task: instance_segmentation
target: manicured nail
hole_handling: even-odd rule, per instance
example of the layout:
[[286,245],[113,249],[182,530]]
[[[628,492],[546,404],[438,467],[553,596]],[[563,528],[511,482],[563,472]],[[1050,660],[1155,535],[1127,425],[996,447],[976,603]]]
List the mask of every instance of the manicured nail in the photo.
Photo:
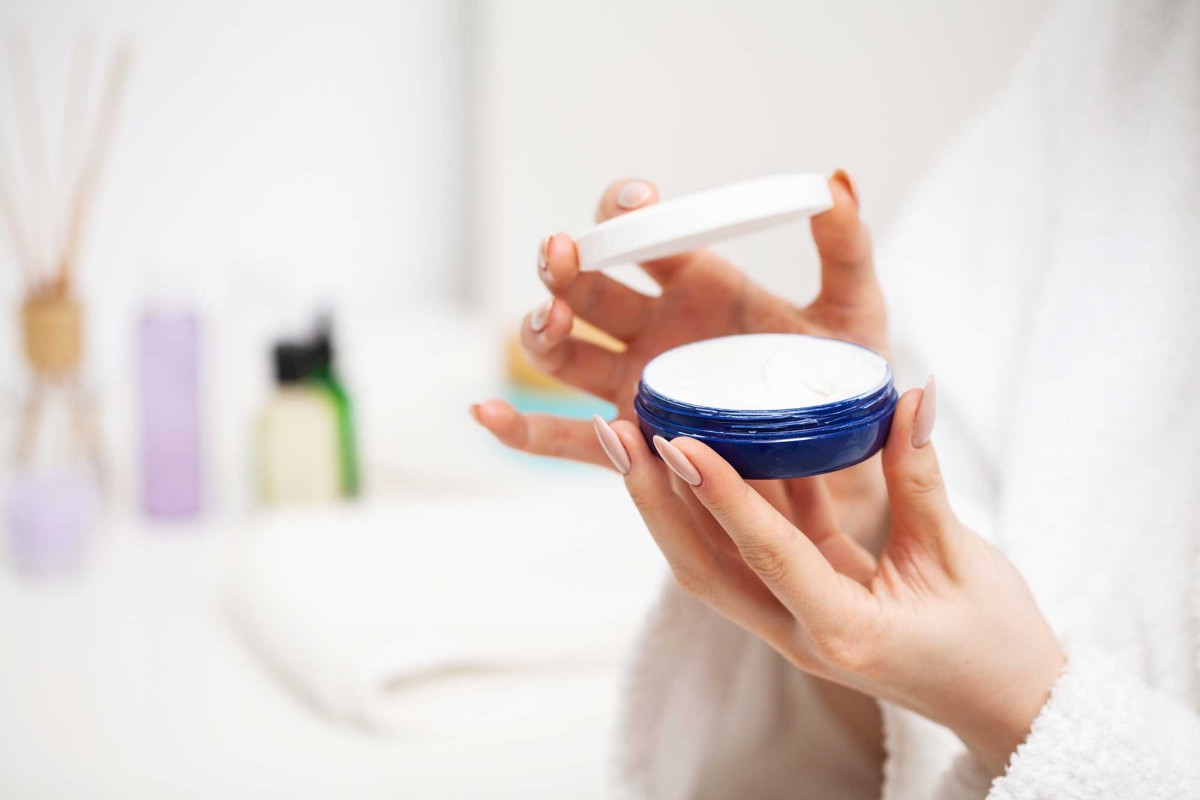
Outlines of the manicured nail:
[[916,415],[912,435],[912,444],[914,448],[921,448],[929,442],[934,424],[936,412],[936,386],[933,376],[929,376]]
[[548,249],[551,237],[547,236],[542,238],[539,245],[538,258],[538,270],[545,275],[549,275],[548,262]]
[[620,439],[605,420],[600,415],[594,415],[593,420],[596,435],[603,450],[618,471],[623,475],[628,475],[631,469],[631,461],[626,449]]
[[616,200],[618,207],[625,209],[637,208],[652,196],[652,189],[647,183],[640,181],[633,181],[623,185],[618,194]]
[[854,181],[848,173],[842,169],[838,169],[833,173],[832,178],[842,184],[844,188],[848,191],[855,204],[856,208],[860,207],[859,195]]
[[545,329],[548,323],[554,301],[552,297],[539,305],[532,313],[530,319],[530,324],[531,330],[535,333],[539,333]]
[[702,481],[702,476],[681,450],[661,436],[654,436],[653,441],[657,451],[671,470],[681,478],[693,486],[699,486]]

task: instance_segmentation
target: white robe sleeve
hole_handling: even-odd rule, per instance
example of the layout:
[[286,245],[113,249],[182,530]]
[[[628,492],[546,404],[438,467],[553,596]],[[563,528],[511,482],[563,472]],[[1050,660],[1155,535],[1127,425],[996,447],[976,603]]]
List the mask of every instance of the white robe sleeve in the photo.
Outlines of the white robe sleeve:
[[[1154,690],[1105,655],[1088,647],[1071,648],[1068,666],[1053,687],[1050,698],[1034,722],[1029,735],[1013,756],[1005,775],[992,782],[986,800],[1120,800],[1124,798],[1159,800],[1200,797],[1200,717],[1183,705]],[[943,790],[938,797],[959,800],[981,797],[968,776],[979,772],[965,755],[955,767],[957,792]]]

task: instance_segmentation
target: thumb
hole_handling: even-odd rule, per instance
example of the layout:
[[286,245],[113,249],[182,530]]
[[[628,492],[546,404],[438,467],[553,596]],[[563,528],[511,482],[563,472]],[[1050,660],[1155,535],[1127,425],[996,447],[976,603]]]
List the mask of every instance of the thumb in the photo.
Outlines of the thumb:
[[883,468],[887,485],[894,537],[929,544],[939,551],[957,529],[957,521],[949,505],[936,454],[930,439],[936,411],[936,386],[931,376],[924,389],[914,389],[907,392],[899,399],[883,454]]
[[815,305],[825,305],[835,309],[858,308],[883,303],[875,273],[871,239],[868,229],[860,216],[857,194],[851,179],[843,170],[838,170],[829,181],[833,205],[831,209],[810,219],[811,229],[821,262],[821,286]]

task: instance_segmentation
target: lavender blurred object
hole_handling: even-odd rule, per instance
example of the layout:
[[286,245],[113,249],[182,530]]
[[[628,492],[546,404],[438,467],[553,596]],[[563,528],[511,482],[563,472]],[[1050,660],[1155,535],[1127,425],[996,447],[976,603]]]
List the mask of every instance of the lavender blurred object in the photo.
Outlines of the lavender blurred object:
[[47,574],[73,571],[80,565],[87,550],[88,536],[96,506],[96,497],[92,485],[83,474],[72,472],[20,473],[13,476],[8,493],[9,550],[14,565],[21,571],[33,574]]
[[148,516],[166,519],[183,519],[195,516],[202,510],[199,402],[199,327],[195,314],[185,311],[152,310],[143,314],[138,331],[143,487],[143,508]]

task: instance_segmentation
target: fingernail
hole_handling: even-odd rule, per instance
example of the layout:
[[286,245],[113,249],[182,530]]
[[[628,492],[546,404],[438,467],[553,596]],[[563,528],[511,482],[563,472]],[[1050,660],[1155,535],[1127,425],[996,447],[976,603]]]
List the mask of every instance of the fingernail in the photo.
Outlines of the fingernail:
[[833,173],[832,178],[842,184],[850,194],[855,204],[856,209],[860,207],[859,195],[854,181],[848,173],[842,169],[838,169]]
[[538,267],[539,271],[545,274],[549,274],[548,265],[548,249],[551,237],[547,236],[542,238],[539,245],[538,258]]
[[597,437],[603,450],[618,471],[623,475],[628,475],[631,469],[631,461],[627,451],[620,439],[605,420],[600,415],[594,415],[593,422]]
[[469,406],[469,414],[477,423],[481,423],[479,415],[479,409],[480,407],[478,403],[474,403]]
[[535,333],[539,333],[545,329],[548,323],[554,300],[552,297],[539,305],[532,313],[530,319],[530,324],[531,330]]
[[933,376],[929,376],[916,415],[912,435],[912,444],[914,448],[921,448],[929,442],[934,424],[936,412],[936,386]]
[[653,442],[658,452],[670,469],[681,478],[693,486],[700,486],[702,479],[700,473],[681,450],[661,436],[654,436]]
[[616,200],[618,207],[625,209],[632,209],[638,207],[651,197],[652,191],[651,187],[646,183],[641,181],[633,181],[623,185],[618,194]]

